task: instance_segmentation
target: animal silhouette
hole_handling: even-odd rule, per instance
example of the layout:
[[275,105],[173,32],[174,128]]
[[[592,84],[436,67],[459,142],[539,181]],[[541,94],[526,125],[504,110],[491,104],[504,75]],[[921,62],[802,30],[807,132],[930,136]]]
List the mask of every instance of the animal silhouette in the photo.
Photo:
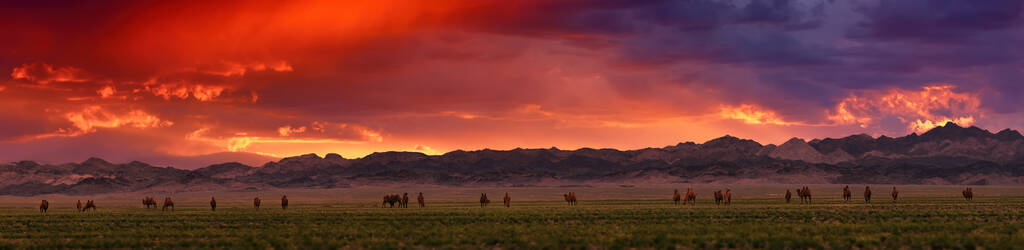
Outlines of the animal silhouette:
[[871,195],[872,193],[869,186],[866,186],[865,188],[864,195],[864,199],[866,203],[870,203]]
[[695,192],[692,188],[688,188],[688,189],[684,197],[683,204],[684,205],[685,205],[689,202],[691,205],[695,205],[696,203],[696,198],[697,196]]
[[843,191],[843,195],[842,195],[844,202],[848,202],[851,200],[852,196],[852,192],[849,187],[848,185],[844,187]]
[[253,200],[253,204],[256,209],[260,208],[261,204],[261,199],[259,197],[255,197]]
[[421,207],[425,207],[425,202],[424,197],[422,192],[421,191],[418,195],[417,200],[420,206]]
[[563,195],[567,204],[571,206],[575,206],[577,203],[577,198],[574,192],[570,192]]
[[173,210],[174,212],[174,204],[173,200],[169,197],[165,197],[162,208],[162,211],[166,211],[169,206],[172,212]]
[[896,187],[893,187],[891,193],[892,199],[894,203],[896,202],[898,198],[899,192]]
[[94,212],[97,208],[94,201],[92,200],[87,200],[86,204],[84,206],[81,211],[84,212],[90,210],[88,209],[93,209]]
[[79,211],[84,211],[83,209],[83,205],[81,201],[79,199],[76,203],[76,210]]
[[966,201],[970,201],[973,200],[973,196],[974,196],[973,192],[973,188],[968,187],[962,191],[962,194],[964,198]]
[[724,204],[728,206],[729,205],[731,204],[731,190],[727,188],[724,195]]
[[675,189],[672,198],[673,202],[675,205],[679,205],[681,200],[681,196],[677,189]]
[[49,206],[49,202],[46,200],[42,200],[39,206],[40,213],[46,213],[48,209]]
[[211,197],[211,199],[209,203],[212,211],[215,211],[217,206],[217,205],[216,201],[214,197]]
[[286,195],[283,195],[281,199],[281,206],[284,211],[285,208],[286,210],[289,203],[289,201]]
[[721,203],[724,199],[724,196],[721,190],[717,190],[719,191],[714,191],[713,194],[714,201],[716,204],[717,205],[721,205]]
[[486,205],[490,203],[490,201],[486,195],[486,193],[481,193],[480,200],[479,199],[480,205],[481,207],[485,207]]
[[155,208],[157,207],[157,203],[153,197],[149,197],[147,196],[142,200],[142,204],[147,208]]
[[407,208],[408,206],[409,200],[408,193],[403,193],[403,194],[400,201],[400,207]]
[[801,198],[802,203],[805,202],[809,204],[812,203],[812,197],[811,190],[806,186],[805,186],[798,190],[798,194]]
[[792,197],[792,193],[791,191],[787,189],[786,191],[785,198],[786,203],[790,203]]
[[511,200],[510,196],[508,192],[506,192],[504,197],[503,200],[504,206],[508,208],[509,207],[510,207]]
[[401,207],[401,198],[402,197],[397,194],[391,194],[383,196],[382,207],[389,206],[390,208],[394,208],[396,203],[400,205],[398,206]]

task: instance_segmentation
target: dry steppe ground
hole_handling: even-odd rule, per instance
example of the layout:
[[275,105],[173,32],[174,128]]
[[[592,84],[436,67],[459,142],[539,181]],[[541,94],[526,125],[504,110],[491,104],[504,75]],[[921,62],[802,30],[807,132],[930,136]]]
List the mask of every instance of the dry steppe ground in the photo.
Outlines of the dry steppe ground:
[[[264,190],[260,191],[175,193],[176,212],[141,209],[141,197],[149,195],[160,201],[170,192],[153,192],[83,196],[0,197],[0,248],[65,247],[80,248],[103,247],[140,248],[164,247],[179,248],[332,248],[342,247],[373,248],[640,248],[873,248],[877,247],[948,248],[1016,248],[1024,244],[1024,187],[1000,186],[975,186],[975,201],[962,201],[959,186],[898,186],[902,199],[894,204],[889,197],[890,185],[872,185],[874,204],[864,204],[861,196],[864,185],[850,185],[854,192],[854,202],[844,203],[839,199],[843,185],[809,185],[814,196],[814,204],[801,204],[797,198],[787,205],[782,199],[785,189],[794,189],[802,185],[698,185],[681,184],[669,186],[633,186],[604,185],[583,187],[461,188],[418,186],[381,188]],[[385,193],[410,193],[410,208],[381,209],[379,200]],[[675,206],[669,200],[674,188],[684,192],[691,185],[698,192],[697,206]],[[734,194],[732,207],[718,206],[711,201],[711,190],[730,188]],[[73,212],[74,200],[96,199],[99,210],[85,213]],[[580,200],[578,207],[569,207],[562,201],[561,193],[574,191]],[[50,213],[41,216],[36,209],[40,198],[51,201]],[[415,203],[416,192],[424,192],[429,206],[420,209]],[[501,207],[501,198],[507,191],[513,196],[512,208]],[[493,203],[480,209],[477,199],[485,191]],[[287,211],[280,208],[279,197],[287,193],[291,204]],[[209,211],[207,200],[216,195],[219,204],[217,212]],[[264,199],[263,209],[251,208],[252,198],[257,195]]]

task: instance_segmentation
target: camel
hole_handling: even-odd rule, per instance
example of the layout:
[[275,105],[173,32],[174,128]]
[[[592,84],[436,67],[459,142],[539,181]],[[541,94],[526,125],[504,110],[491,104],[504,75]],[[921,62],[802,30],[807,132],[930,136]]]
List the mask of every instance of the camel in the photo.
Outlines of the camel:
[[724,195],[724,204],[727,205],[727,206],[731,204],[731,190],[727,188]]
[[173,210],[174,212],[174,203],[170,197],[165,197],[162,208],[162,211],[166,211],[168,207],[170,207],[172,212]]
[[812,203],[812,195],[810,190],[809,187],[805,186],[802,189],[798,190],[798,195],[801,197],[802,203],[805,202],[809,204]]
[[254,208],[258,209],[260,207],[261,203],[261,199],[259,197],[255,197],[253,201]]
[[39,209],[41,213],[46,213],[48,209],[49,205],[49,202],[46,200],[42,200],[39,206]]
[[720,190],[713,192],[713,194],[714,200],[716,204],[716,205],[720,205],[724,198],[723,194],[722,194],[721,190]]
[[844,202],[848,202],[850,201],[852,197],[852,193],[848,185],[844,187],[843,192],[843,198]]
[[217,206],[217,205],[216,201],[214,197],[211,197],[211,199],[209,203],[212,211],[215,211]]
[[82,210],[83,206],[82,202],[79,199],[76,204],[76,210],[79,211],[84,211]]
[[482,207],[486,207],[485,206],[490,203],[490,201],[486,195],[486,193],[481,193],[480,200],[479,199],[481,208]]
[[147,208],[153,208],[157,207],[157,203],[153,197],[149,197],[147,196],[142,200],[142,204]]
[[894,203],[896,202],[899,194],[899,191],[897,190],[895,186],[894,186],[891,192],[891,195]]
[[969,187],[962,191],[963,196],[967,202],[973,200],[973,189]]
[[696,205],[696,194],[693,190],[692,188],[688,188],[688,189],[684,197],[683,204],[686,205],[688,201],[691,205]]
[[812,195],[811,191],[808,186],[807,188],[805,185],[804,190],[804,192],[807,199],[807,201],[809,204],[812,203]]
[[574,192],[570,192],[568,193],[563,195],[565,199],[565,201],[569,204],[567,205],[573,206],[577,204],[577,198]]
[[400,208],[402,206],[401,203],[401,198],[402,197],[397,194],[392,194],[388,195],[383,196],[382,207],[389,206],[390,208],[394,208],[396,203],[398,203]]
[[792,197],[792,193],[791,191],[787,189],[786,192],[785,197],[786,203],[790,203]]
[[679,205],[681,198],[681,196],[677,189],[675,189],[673,194],[672,199],[675,205]]
[[871,193],[870,186],[866,186],[865,189],[864,194],[864,198],[866,203],[870,203],[871,195]]
[[287,209],[288,203],[289,202],[286,195],[283,195],[281,199],[281,206],[283,210]]
[[94,212],[97,208],[94,201],[92,200],[87,200],[86,204],[84,206],[81,211],[84,212],[91,208]]
[[400,201],[400,207],[407,208],[408,208],[408,204],[409,200],[408,193],[403,193],[403,194]]
[[508,208],[510,207],[511,200],[510,196],[508,192],[506,192],[504,197],[503,200],[504,205]]
[[421,191],[418,195],[417,200],[420,206],[421,207],[425,207],[425,202],[424,197],[422,192]]

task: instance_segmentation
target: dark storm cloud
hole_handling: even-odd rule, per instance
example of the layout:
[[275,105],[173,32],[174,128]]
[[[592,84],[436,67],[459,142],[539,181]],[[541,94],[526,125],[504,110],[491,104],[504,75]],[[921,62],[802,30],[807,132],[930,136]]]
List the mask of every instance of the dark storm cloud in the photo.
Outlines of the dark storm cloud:
[[962,0],[882,0],[876,5],[864,6],[858,9],[867,18],[849,31],[852,37],[877,39],[882,40],[895,40],[908,39],[931,43],[970,42],[977,35],[984,32],[1003,30],[1019,27],[1021,23],[1021,12],[1024,2],[1015,0],[998,0],[984,1]]

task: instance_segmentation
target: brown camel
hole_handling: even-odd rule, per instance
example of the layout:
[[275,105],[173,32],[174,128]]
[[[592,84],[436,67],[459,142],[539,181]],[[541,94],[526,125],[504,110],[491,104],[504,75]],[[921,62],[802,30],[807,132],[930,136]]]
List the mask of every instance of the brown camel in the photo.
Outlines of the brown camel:
[[786,203],[790,203],[792,197],[792,193],[791,191],[787,189],[786,191],[785,198]]
[[422,192],[421,191],[418,195],[417,200],[420,206],[421,207],[425,207],[425,202],[424,197]]
[[716,205],[720,205],[724,198],[723,194],[722,194],[721,190],[719,190],[713,192],[713,197],[716,204]]
[[673,194],[672,199],[675,205],[679,205],[681,200],[681,196],[677,189],[675,189]]
[[506,192],[504,197],[503,200],[504,205],[508,208],[509,207],[510,207],[511,200],[510,196],[508,192]]
[[486,193],[481,193],[480,200],[479,199],[480,205],[481,207],[485,207],[486,205],[490,203],[490,201],[486,195]]
[[804,199],[807,199],[807,204],[811,204],[811,188],[807,188],[806,184],[803,191],[802,189],[800,192],[801,192]]
[[401,196],[397,194],[389,194],[391,195],[386,195],[383,197],[382,204],[382,208],[386,206],[390,208],[394,208],[396,203],[400,205],[398,206],[401,207]]
[[81,211],[84,212],[89,210],[90,208],[93,209],[94,212],[97,208],[94,201],[92,200],[87,200],[86,204],[84,206]]
[[215,211],[217,206],[217,205],[216,201],[214,197],[211,197],[211,199],[209,203],[212,211]]
[[575,206],[577,203],[577,198],[574,192],[570,192],[568,193],[563,195],[565,199],[566,202],[571,206]]
[[852,196],[852,192],[849,187],[848,185],[844,187],[843,192],[843,198],[844,202],[848,202],[851,200]]
[[969,187],[962,191],[963,196],[967,202],[973,200],[973,189]]
[[696,196],[697,196],[695,192],[692,188],[688,188],[688,189],[684,197],[683,203],[685,206],[688,202],[692,205],[696,205]]
[[870,203],[871,195],[871,193],[870,186],[866,186],[865,189],[864,194],[864,198],[866,203]]
[[142,200],[142,204],[147,208],[153,208],[157,207],[157,203],[153,197],[149,197],[147,196]]
[[408,193],[403,193],[403,194],[400,201],[400,207],[407,208],[409,200]]
[[82,210],[83,206],[82,202],[79,199],[76,204],[76,210],[79,211],[84,211]]
[[174,211],[174,204],[173,200],[169,197],[165,197],[162,208],[162,211],[166,211],[169,206],[171,209],[171,211]]
[[727,205],[727,206],[731,204],[731,190],[727,188],[724,195],[724,204]]
[[46,213],[48,209],[49,205],[49,202],[46,200],[42,200],[39,206],[39,209],[41,213]]
[[255,197],[253,201],[254,208],[258,209],[261,205],[261,199],[259,197]]
[[892,189],[891,194],[894,203],[896,202],[898,198],[899,192],[896,188],[895,185]]
[[283,195],[281,199],[281,206],[283,210],[287,209],[288,203],[289,203],[288,199],[286,195]]

